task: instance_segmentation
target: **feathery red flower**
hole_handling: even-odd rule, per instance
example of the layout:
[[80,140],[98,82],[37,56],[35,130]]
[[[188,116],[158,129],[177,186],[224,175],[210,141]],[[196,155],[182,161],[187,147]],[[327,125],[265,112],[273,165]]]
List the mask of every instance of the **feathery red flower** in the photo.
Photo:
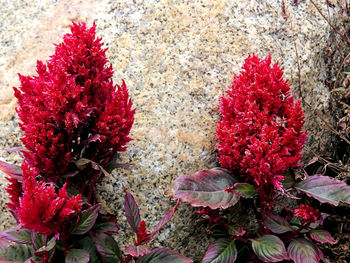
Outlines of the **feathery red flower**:
[[16,179],[12,178],[6,178],[9,182],[9,184],[5,189],[9,195],[10,201],[11,202],[7,203],[8,208],[14,213],[20,205],[19,206],[19,201],[22,194],[22,187],[21,185]]
[[296,217],[304,220],[311,223],[319,220],[321,216],[320,212],[316,209],[308,205],[304,204],[300,204],[294,211],[294,216]]
[[24,192],[20,200],[20,207],[16,210],[19,216],[19,220],[24,227],[28,229],[32,229],[45,235],[50,235],[59,232],[65,224],[69,223],[69,220],[81,211],[81,196],[79,195],[68,198],[68,195],[66,191],[66,184],[59,190],[58,194],[53,186],[42,181],[40,182],[36,181],[37,173],[35,169],[31,168],[24,162],[22,166],[24,179],[23,188]]
[[302,131],[304,116],[300,105],[300,101],[294,102],[294,97],[290,95],[288,82],[282,78],[283,72],[277,63],[271,66],[271,56],[262,60],[253,54],[246,59],[240,74],[235,76],[232,85],[227,92],[227,97],[222,97],[220,105],[221,119],[217,125],[217,132],[216,137],[218,141],[217,147],[219,155],[218,159],[222,167],[235,171],[241,175],[246,177],[248,181],[252,181],[258,186],[272,185],[275,189],[281,189],[281,182],[284,178],[283,174],[287,168],[298,166],[298,162],[302,157],[301,153],[306,137],[306,132]]
[[[37,76],[20,76],[21,86],[14,89],[19,105],[17,111],[21,121],[20,126],[24,133],[22,141],[27,150],[23,152],[29,165],[38,169],[43,177],[56,181],[66,171],[68,163],[83,157],[99,162],[103,159],[105,164],[117,151],[125,150],[125,144],[130,141],[129,133],[134,120],[134,112],[125,83],[120,87],[118,85],[114,86],[112,80],[113,70],[105,54],[107,49],[102,48],[101,38],[96,38],[95,33],[96,26],[87,29],[85,23],[77,24],[73,23],[71,27],[71,34],[66,34],[62,43],[56,46],[55,54],[47,61],[46,65],[39,61],[37,63]],[[87,149],[87,142],[92,138],[100,138],[95,140],[92,149]],[[111,139],[111,145],[105,142]]]

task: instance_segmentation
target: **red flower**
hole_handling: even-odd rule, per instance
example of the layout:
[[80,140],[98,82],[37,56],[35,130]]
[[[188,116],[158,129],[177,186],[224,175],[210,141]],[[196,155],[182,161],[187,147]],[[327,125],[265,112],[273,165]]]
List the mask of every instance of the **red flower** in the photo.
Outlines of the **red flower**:
[[68,195],[66,191],[66,184],[60,189],[58,195],[56,192],[54,187],[42,181],[38,182],[36,181],[37,173],[34,168],[32,169],[24,162],[22,166],[24,179],[23,188],[24,192],[20,200],[20,206],[17,210],[21,224],[28,229],[32,229],[45,235],[50,235],[59,232],[65,224],[68,224],[70,219],[76,215],[81,211],[81,196],[79,195],[68,198]]
[[22,194],[22,189],[21,185],[16,179],[12,178],[8,178],[6,179],[10,182],[9,185],[5,189],[7,192],[9,196],[11,202],[7,203],[7,205],[12,212],[15,213],[15,212],[20,205],[19,202],[20,198]]
[[254,53],[246,59],[240,74],[235,76],[231,88],[226,92],[228,97],[222,97],[220,105],[221,119],[217,125],[218,159],[222,167],[235,171],[257,185],[264,187],[271,185],[277,189],[281,188],[281,182],[284,178],[283,174],[287,168],[298,166],[298,162],[302,157],[301,153],[306,137],[306,132],[302,131],[304,116],[300,105],[300,101],[294,102],[294,98],[290,94],[288,82],[282,79],[283,73],[278,64],[271,66],[271,56],[261,61]]
[[308,205],[302,204],[300,204],[294,211],[294,216],[296,217],[304,220],[311,223],[319,220],[321,216],[320,212],[316,209],[315,209]]
[[[130,141],[129,133],[134,120],[134,112],[125,83],[120,87],[118,85],[114,86],[112,80],[113,70],[111,65],[107,65],[108,61],[105,54],[107,49],[103,49],[101,39],[95,36],[95,25],[87,29],[85,24],[73,24],[71,28],[71,34],[66,34],[62,43],[56,46],[55,54],[47,61],[46,65],[38,60],[37,67],[37,76],[20,76],[21,86],[14,89],[19,105],[17,111],[21,121],[20,126],[24,133],[22,141],[27,150],[23,153],[29,165],[38,169],[41,175],[56,181],[66,171],[68,163],[83,157],[99,162],[103,159],[105,164],[118,151],[125,150],[125,144]],[[92,138],[97,138],[92,145],[88,145]],[[109,139],[111,143],[107,143]]]

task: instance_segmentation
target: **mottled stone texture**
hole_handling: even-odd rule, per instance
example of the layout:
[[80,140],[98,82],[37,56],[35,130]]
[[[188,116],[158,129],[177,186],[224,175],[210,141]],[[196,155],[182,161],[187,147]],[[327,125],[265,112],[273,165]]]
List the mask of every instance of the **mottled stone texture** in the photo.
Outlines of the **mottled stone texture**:
[[[122,247],[130,244],[131,232],[127,231],[122,206],[122,184],[134,194],[136,199],[141,205],[141,213],[148,221],[150,226],[154,226],[163,213],[175,205],[163,193],[177,176],[216,166],[215,145],[215,124],[218,119],[218,106],[219,98],[230,83],[234,73],[238,73],[244,59],[250,53],[254,52],[264,57],[270,53],[274,60],[280,62],[297,96],[302,98],[306,116],[305,128],[309,130],[308,147],[320,153],[330,149],[330,133],[315,112],[328,119],[330,93],[324,83],[327,70],[324,58],[324,51],[330,28],[308,0],[302,1],[297,5],[290,1],[273,0],[269,1],[251,0],[154,1],[150,0],[96,1],[12,1],[0,0],[0,114],[2,118],[0,125],[0,148],[20,145],[20,133],[14,115],[15,102],[12,93],[12,87],[19,84],[16,73],[33,74],[36,59],[45,60],[54,50],[53,42],[57,43],[68,29],[71,20],[86,21],[90,25],[96,20],[98,35],[102,37],[109,50],[107,54],[115,69],[115,83],[121,83],[121,79],[125,79],[137,110],[131,136],[135,139],[129,145],[128,151],[122,154],[123,161],[134,163],[129,170],[119,170],[100,182],[97,193],[106,207],[117,213],[123,229],[118,237]],[[195,260],[199,259],[208,245],[204,227],[197,223],[198,219],[187,205],[183,204],[167,228],[162,231],[154,245],[163,245],[178,251]],[[14,224],[5,206],[6,199],[3,188],[6,183],[2,177],[0,194],[1,212],[0,216],[1,228]],[[16,154],[0,151],[0,159],[11,162],[20,161]],[[298,68],[295,44],[298,50],[301,73],[301,93],[299,87]],[[309,152],[305,151],[307,157],[311,156]],[[326,6],[321,6],[326,13]],[[283,11],[287,10],[287,18]]]

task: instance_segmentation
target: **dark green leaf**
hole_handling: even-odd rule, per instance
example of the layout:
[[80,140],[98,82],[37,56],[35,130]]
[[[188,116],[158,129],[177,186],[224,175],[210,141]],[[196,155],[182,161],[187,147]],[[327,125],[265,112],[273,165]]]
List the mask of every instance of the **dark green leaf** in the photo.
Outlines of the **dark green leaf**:
[[100,204],[98,204],[94,206],[89,208],[89,209],[82,211],[79,217],[79,221],[73,227],[71,234],[77,235],[81,235],[87,233],[94,225],[96,221],[100,207]]
[[93,231],[96,232],[101,232],[105,233],[107,232],[111,233],[114,232],[118,232],[120,228],[119,227],[117,223],[111,222],[104,222],[102,223],[97,224],[93,227]]
[[27,229],[21,229],[17,230],[15,229],[11,229],[9,230],[1,231],[0,234],[0,239],[2,239],[10,241],[21,244],[30,244],[31,242],[31,235],[29,230]]
[[232,188],[233,193],[236,193],[240,195],[245,198],[251,198],[255,196],[257,192],[254,186],[247,183],[236,183]]
[[82,249],[88,252],[90,257],[90,259],[89,263],[99,263],[100,261],[96,248],[94,243],[90,237],[86,237],[82,239],[80,239],[78,240],[75,246],[75,248],[80,249]]
[[89,253],[86,251],[82,249],[70,249],[67,254],[65,259],[65,263],[88,263],[89,261]]
[[37,250],[36,250],[34,254],[37,256],[43,255],[47,253],[45,252],[49,252],[51,251],[55,248],[56,244],[56,238],[52,238],[46,245],[42,247]]
[[33,252],[32,248],[27,245],[21,244],[16,244],[9,247],[5,249],[0,248],[0,259],[2,259],[11,262],[23,262],[27,260],[29,258],[33,256]]
[[112,236],[104,233],[98,233],[97,235],[93,234],[92,237],[93,240],[96,248],[98,252],[103,260],[104,263],[116,263],[120,262],[121,257],[121,253],[119,249],[118,245]]

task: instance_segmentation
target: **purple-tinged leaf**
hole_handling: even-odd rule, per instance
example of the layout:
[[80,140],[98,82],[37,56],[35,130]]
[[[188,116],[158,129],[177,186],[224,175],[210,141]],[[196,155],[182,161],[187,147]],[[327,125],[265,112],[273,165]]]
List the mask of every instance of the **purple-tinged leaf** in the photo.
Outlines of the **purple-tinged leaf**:
[[56,243],[56,239],[54,236],[47,244],[40,248],[35,251],[34,255],[37,256],[41,256],[45,255],[49,252],[55,249]]
[[81,144],[87,144],[91,142],[101,141],[100,137],[101,138],[100,134],[96,134],[94,135],[89,138],[84,142]]
[[302,238],[300,238],[292,240],[287,249],[289,257],[295,262],[293,263],[318,263],[320,259],[320,257],[317,250],[317,247],[311,242]]
[[321,262],[327,263],[331,263],[324,255],[322,251],[316,246],[317,250],[321,260],[323,261]]
[[133,257],[137,257],[137,258],[142,256],[146,254],[148,254],[152,251],[146,246],[142,246],[144,245],[138,246],[134,246],[132,245],[125,248],[124,252],[132,256]]
[[33,256],[33,251],[31,247],[27,245],[23,244],[14,244],[5,249],[1,248],[0,249],[0,262],[6,263],[13,262],[24,262],[29,258]]
[[99,233],[97,234],[91,234],[92,239],[95,245],[96,249],[100,255],[102,259],[102,262],[111,263],[116,263],[120,262],[121,257],[121,253],[119,249],[118,245],[112,236],[104,233]]
[[272,235],[265,235],[254,239],[250,239],[252,242],[252,246],[253,250],[259,259],[263,261],[264,262],[278,262],[284,260],[288,260],[289,258],[285,247],[284,244],[281,239],[276,236]]
[[36,232],[33,229],[31,232],[31,242],[34,249],[36,250],[44,246],[44,245],[47,241],[47,236],[44,235],[40,233]]
[[321,243],[328,243],[332,244],[332,245],[337,243],[338,241],[334,239],[333,238],[329,232],[325,230],[311,230],[310,233],[310,237],[314,240]]
[[149,234],[152,236],[153,236],[159,231],[170,221],[174,214],[177,209],[179,203],[178,201],[174,208],[166,213],[163,217],[158,223],[155,227],[153,231]]
[[13,152],[19,152],[23,150],[27,150],[26,149],[25,147],[9,147],[11,148],[7,148],[3,149],[6,151]]
[[0,239],[1,239],[13,242],[20,244],[30,244],[31,242],[31,234],[29,230],[27,229],[21,229],[17,230],[15,229],[11,229],[9,230],[1,231],[0,234]]
[[93,227],[93,232],[111,233],[118,232],[120,229],[119,225],[117,223],[111,222],[105,222],[97,224]]
[[238,254],[234,240],[222,238],[217,240],[209,246],[209,247],[202,261],[202,263],[233,263],[236,261],[237,255]]
[[76,241],[75,244],[74,248],[78,249],[82,249],[88,252],[89,253],[90,261],[88,262],[93,263],[97,263],[101,261],[100,256],[99,256],[94,243],[91,237],[89,236],[85,236],[85,237]]
[[263,217],[264,223],[264,224],[268,229],[274,233],[279,234],[280,234],[294,230],[287,220],[280,216],[275,214],[269,213],[265,213]]
[[125,212],[126,217],[129,224],[135,233],[137,233],[137,231],[140,225],[141,221],[140,213],[139,208],[134,198],[131,193],[130,193],[125,190],[124,204]]
[[331,177],[320,175],[314,175],[308,177],[294,186],[298,191],[304,193],[309,196],[314,198],[323,203],[328,203],[337,206],[340,202],[344,202],[350,205],[350,186],[343,182]]
[[157,249],[153,249],[150,253],[145,255],[141,257],[136,260],[136,263],[163,263],[167,262],[176,263],[192,263],[192,261],[184,256],[174,251],[164,248],[155,248]]
[[67,254],[65,259],[65,263],[88,263],[90,259],[89,253],[86,251],[82,249],[70,249]]
[[251,185],[247,183],[237,183],[232,186],[226,189],[225,191],[230,193],[233,194],[237,194],[245,198],[251,198],[255,196],[257,192],[254,186]]
[[71,234],[77,235],[81,235],[87,233],[94,225],[96,221],[100,207],[100,203],[96,205],[91,207],[81,212],[78,222],[74,225],[72,229]]
[[232,225],[228,225],[228,229],[229,235],[236,236],[243,236],[246,232],[243,228],[242,226]]
[[227,170],[220,168],[216,168],[209,170],[203,170],[191,175],[183,175],[177,178],[171,187],[174,192],[174,198],[179,199],[183,202],[189,202],[192,207],[204,207],[208,206],[212,209],[223,208],[227,208],[236,204],[239,200],[239,195],[232,194],[225,191],[228,188],[234,185],[236,181]]
[[80,172],[76,171],[72,171],[68,172],[62,175],[62,177],[68,179],[66,178],[71,178],[78,174]]
[[20,182],[23,182],[22,173],[22,171],[20,167],[16,165],[7,163],[2,161],[0,161],[0,171],[1,171]]

